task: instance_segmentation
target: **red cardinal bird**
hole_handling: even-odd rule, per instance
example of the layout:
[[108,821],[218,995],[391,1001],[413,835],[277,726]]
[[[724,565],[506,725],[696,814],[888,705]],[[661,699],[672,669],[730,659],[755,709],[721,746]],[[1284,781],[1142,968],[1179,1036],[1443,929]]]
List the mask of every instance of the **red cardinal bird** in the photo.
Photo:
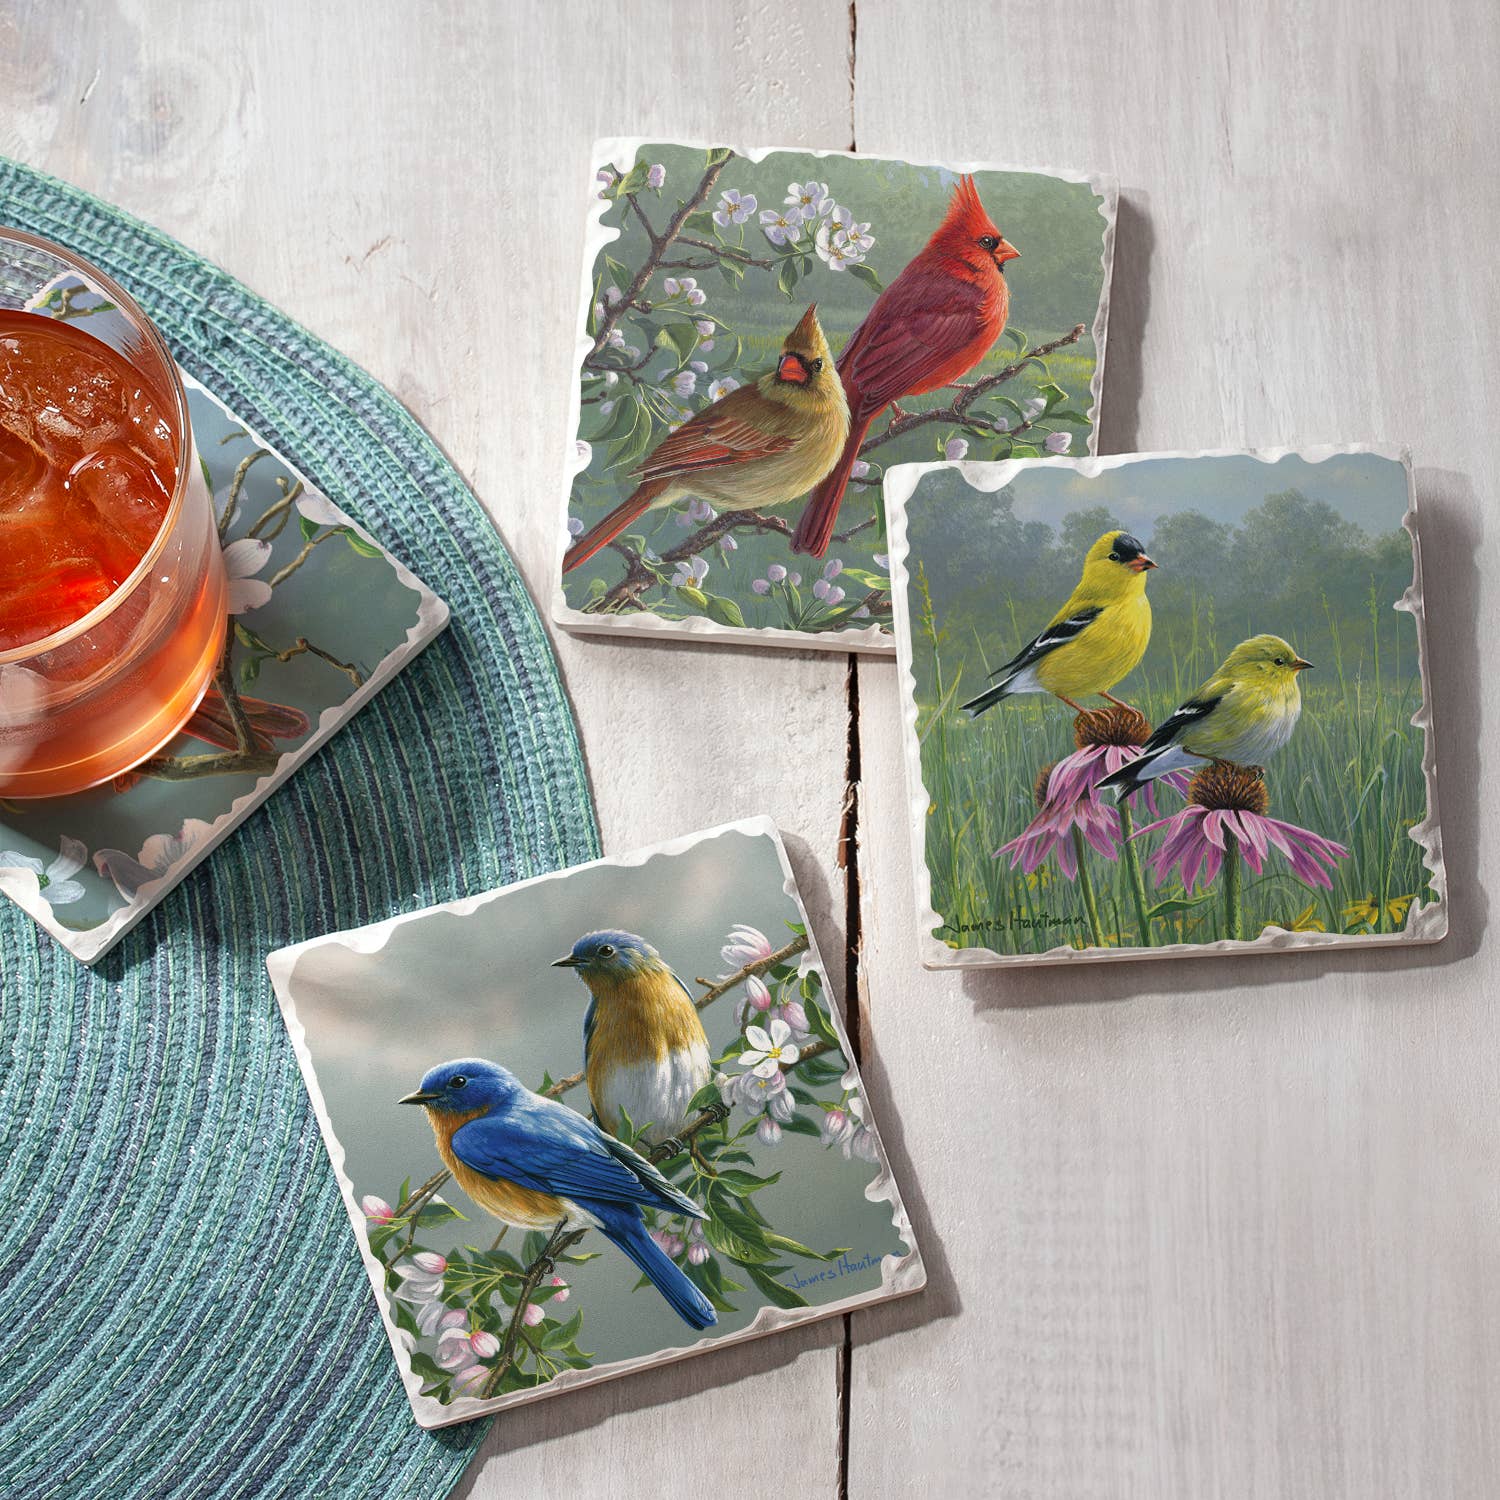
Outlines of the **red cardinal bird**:
[[972,176],[964,176],[956,186],[947,215],[926,246],[882,292],[836,362],[850,409],[850,433],[838,462],[814,492],[799,521],[792,543],[793,551],[820,556],[826,553],[849,476],[870,426],[887,407],[907,396],[924,394],[955,382],[981,360],[1004,330],[1009,310],[1009,293],[1002,266],[1020,254],[1003,237],[982,206]]

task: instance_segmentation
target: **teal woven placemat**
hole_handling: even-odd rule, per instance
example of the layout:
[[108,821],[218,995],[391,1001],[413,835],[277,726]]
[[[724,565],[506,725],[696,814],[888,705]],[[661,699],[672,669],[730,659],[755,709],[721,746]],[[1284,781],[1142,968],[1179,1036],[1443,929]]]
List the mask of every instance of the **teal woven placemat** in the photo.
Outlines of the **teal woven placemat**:
[[508,883],[600,852],[576,733],[546,639],[518,572],[456,472],[398,402],[359,369],[182,245],[74,188],[0,158],[0,221],[58,240],[121,281],[154,319],[181,362],[449,601],[452,626],[91,973],[12,907],[0,913],[0,1329],[0,1495],[439,1497],[454,1483],[483,1434],[481,1424],[429,1435],[414,1427],[262,963],[269,948]]

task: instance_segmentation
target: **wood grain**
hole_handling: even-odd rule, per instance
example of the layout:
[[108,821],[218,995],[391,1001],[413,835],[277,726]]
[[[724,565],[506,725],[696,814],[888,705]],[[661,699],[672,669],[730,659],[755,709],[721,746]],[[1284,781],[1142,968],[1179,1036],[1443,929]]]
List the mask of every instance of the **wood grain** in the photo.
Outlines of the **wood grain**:
[[[1490,97],[1500,58],[1500,15],[1479,0],[1413,7],[1326,0],[1280,5],[927,0],[708,7],[692,4],[216,6],[119,0],[92,9],[0,0],[0,149],[126,206],[215,259],[386,381],[447,448],[540,592],[552,558],[583,180],[593,137],[624,132],[1051,163],[1113,172],[1123,188],[1101,449],[1409,440],[1419,469],[1454,937],[1425,954],[1198,962],[987,977],[917,969],[893,664],[858,666],[863,1037],[867,1071],[933,1276],[925,1296],[853,1318],[847,1371],[837,1322],[539,1405],[499,1423],[461,1494],[908,1496],[912,1492],[1054,1497],[1488,1497],[1500,1468],[1495,956],[1485,928],[1497,863],[1487,728],[1500,708],[1477,646],[1497,633],[1497,575],[1480,495],[1496,465],[1497,221],[1489,180],[1500,138]],[[846,897],[836,857],[850,724],[848,666],[837,657],[556,638],[589,758],[607,847],[616,851],[756,810],[783,823],[826,953],[837,953]]]

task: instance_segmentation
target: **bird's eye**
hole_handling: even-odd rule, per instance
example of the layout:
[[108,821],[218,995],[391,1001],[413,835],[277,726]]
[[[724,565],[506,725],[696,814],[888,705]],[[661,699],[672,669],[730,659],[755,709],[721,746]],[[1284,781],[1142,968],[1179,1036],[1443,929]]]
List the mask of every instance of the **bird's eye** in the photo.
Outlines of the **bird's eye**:
[[988,251],[993,252],[998,248],[999,240],[994,235],[985,235],[980,237],[979,242],[982,247]]
[[1124,561],[1118,551],[1112,551],[1109,555],[1109,560],[1117,562]]
[[824,361],[820,358],[813,359],[809,366],[810,371],[815,374],[822,370]]
[[1277,656],[1274,660],[1274,664],[1280,667],[1285,666],[1285,657]]
[[464,1087],[468,1081],[467,1076],[460,1074],[456,1074],[451,1077],[449,1081],[449,1086],[455,1089],[459,1089]]
[[613,956],[616,951],[613,945],[605,944],[598,949],[599,956],[607,958]]

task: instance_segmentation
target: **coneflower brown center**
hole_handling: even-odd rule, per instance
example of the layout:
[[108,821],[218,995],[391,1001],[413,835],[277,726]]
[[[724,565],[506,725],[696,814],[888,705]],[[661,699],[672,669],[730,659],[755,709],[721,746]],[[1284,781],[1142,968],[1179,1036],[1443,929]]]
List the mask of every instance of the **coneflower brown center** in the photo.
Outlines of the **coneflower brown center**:
[[1034,783],[1033,794],[1035,804],[1039,809],[1046,806],[1050,777],[1056,766],[1056,762],[1048,764],[1041,768]]
[[1209,809],[1246,811],[1262,815],[1266,814],[1270,802],[1261,771],[1229,762],[1216,762],[1198,771],[1191,780],[1188,795],[1189,803]]
[[1095,746],[1137,747],[1144,744],[1151,732],[1151,724],[1139,711],[1123,706],[1111,705],[1104,708],[1081,712],[1074,719],[1075,745],[1080,749]]

